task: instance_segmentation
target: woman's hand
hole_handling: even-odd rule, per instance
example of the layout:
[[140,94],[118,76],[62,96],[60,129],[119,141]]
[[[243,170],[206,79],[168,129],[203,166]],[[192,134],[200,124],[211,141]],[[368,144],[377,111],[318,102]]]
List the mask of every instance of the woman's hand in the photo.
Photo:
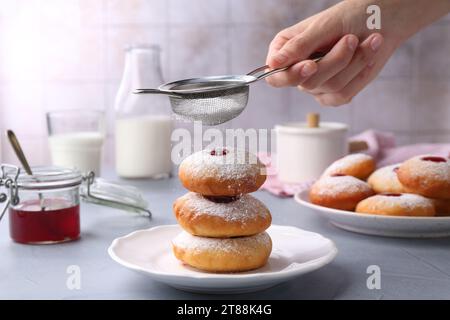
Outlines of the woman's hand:
[[[290,86],[296,86],[300,89],[313,95],[321,104],[334,106],[346,104],[370,82],[376,77],[395,50],[403,41],[422,27],[441,16],[450,10],[450,0],[435,0],[435,6],[430,9],[431,3],[426,0],[417,0],[413,2],[406,0],[347,0],[279,32],[270,44],[267,63],[272,68],[278,68],[292,65],[289,69],[266,78],[269,83],[275,87]],[[378,32],[373,32],[366,27],[366,9],[371,4],[377,4],[381,9],[381,17],[382,29]],[[328,52],[318,63],[307,58],[318,52]]]

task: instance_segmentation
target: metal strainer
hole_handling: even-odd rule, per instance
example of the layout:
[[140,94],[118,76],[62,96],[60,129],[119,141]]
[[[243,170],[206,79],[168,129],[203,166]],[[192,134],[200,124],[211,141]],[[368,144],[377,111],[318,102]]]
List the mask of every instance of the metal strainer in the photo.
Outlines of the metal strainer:
[[[249,90],[249,84],[265,78],[276,73],[287,69],[290,67],[278,68],[267,71],[268,65],[257,68],[245,75],[214,76],[181,80],[161,85],[158,89],[136,89],[133,93],[140,94],[164,94],[169,96],[173,112],[183,119],[194,121],[201,121],[206,125],[216,125],[224,123],[238,116],[245,108],[248,102]],[[320,59],[320,57],[313,60]]]

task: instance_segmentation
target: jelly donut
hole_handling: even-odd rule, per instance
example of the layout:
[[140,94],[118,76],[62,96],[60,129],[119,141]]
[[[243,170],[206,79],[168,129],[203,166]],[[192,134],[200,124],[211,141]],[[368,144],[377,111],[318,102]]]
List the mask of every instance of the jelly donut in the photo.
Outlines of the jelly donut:
[[266,179],[266,172],[264,164],[259,161],[256,155],[247,152],[243,150],[236,150],[225,148],[217,148],[210,150],[204,150],[195,153],[186,158],[180,165],[179,170],[179,177],[184,187],[190,191],[199,193],[208,196],[235,196],[253,192],[259,189]]
[[373,196],[361,201],[356,208],[356,212],[363,214],[370,214],[390,216],[424,216],[429,217],[435,215],[435,209],[433,201],[422,196],[414,194],[386,193],[388,194],[381,194]]
[[174,213],[179,223],[185,230],[194,235],[208,237],[233,237],[254,235],[264,231],[271,225],[271,215],[268,209],[262,202],[250,195],[243,195],[237,198],[227,197],[206,197],[196,193],[190,192],[176,200],[173,207]]
[[392,165],[384,167],[378,169],[370,175],[367,181],[368,183],[376,193],[408,193],[407,189],[400,183],[397,176],[397,172],[399,168],[399,164],[395,164],[397,165]]
[[315,204],[330,208],[353,211],[358,203],[362,200],[373,195],[375,193],[367,183],[352,176],[342,175],[333,175],[331,176],[326,176],[315,182],[311,188],[309,195],[310,201]]
[[411,193],[416,193],[431,198],[446,199],[450,199],[450,160],[442,157],[427,155],[421,155],[410,159],[401,164],[397,173],[399,180],[405,187],[409,189]]
[[355,177],[362,180],[366,180],[369,175],[375,170],[375,163],[374,159],[370,156],[362,153],[348,155],[332,163],[324,172],[322,176],[330,176],[335,174],[339,174],[351,176]]
[[222,239],[218,238],[211,238],[194,236],[187,232],[183,231],[172,242],[173,251],[176,258],[189,265],[198,269],[210,272],[240,272],[259,268],[265,265],[268,259],[272,249],[272,242],[270,236],[265,232],[253,236]]
[[450,200],[442,199],[432,199],[433,202],[435,207],[436,212],[436,216],[450,216]]

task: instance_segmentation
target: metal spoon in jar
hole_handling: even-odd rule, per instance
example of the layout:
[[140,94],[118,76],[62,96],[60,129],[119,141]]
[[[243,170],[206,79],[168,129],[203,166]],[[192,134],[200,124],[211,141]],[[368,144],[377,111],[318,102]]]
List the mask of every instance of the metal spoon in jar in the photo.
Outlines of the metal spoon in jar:
[[[15,134],[12,130],[7,130],[7,133],[8,139],[17,157],[22,165],[22,166],[28,175],[32,176],[33,174],[30,166],[27,160],[19,142]],[[42,211],[45,211],[44,199],[42,194],[40,192],[39,195],[39,200]]]

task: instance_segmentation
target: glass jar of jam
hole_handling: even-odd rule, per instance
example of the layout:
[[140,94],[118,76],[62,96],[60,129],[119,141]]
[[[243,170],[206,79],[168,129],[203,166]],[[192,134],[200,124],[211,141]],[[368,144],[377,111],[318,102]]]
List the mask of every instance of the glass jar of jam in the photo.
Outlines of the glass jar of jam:
[[28,175],[24,172],[17,175],[16,186],[18,199],[10,203],[9,210],[9,219],[10,235],[13,240],[20,243],[30,243],[34,244],[55,243],[69,241],[78,239],[80,235],[80,200],[79,191],[82,180],[82,175],[78,172],[73,170],[53,167],[38,167],[33,169],[33,176]]
[[6,202],[4,208],[0,210],[0,220],[8,209],[9,213],[9,220],[10,236],[15,242],[29,244],[49,244],[77,240],[80,236],[80,198],[91,202],[132,211],[150,213],[146,208],[147,204],[142,198],[138,190],[133,187],[114,184],[97,179],[95,180],[92,172],[85,176],[73,169],[49,166],[31,168],[34,175],[29,175],[14,166],[1,165],[0,186],[5,188],[6,192],[0,194],[0,202]]

